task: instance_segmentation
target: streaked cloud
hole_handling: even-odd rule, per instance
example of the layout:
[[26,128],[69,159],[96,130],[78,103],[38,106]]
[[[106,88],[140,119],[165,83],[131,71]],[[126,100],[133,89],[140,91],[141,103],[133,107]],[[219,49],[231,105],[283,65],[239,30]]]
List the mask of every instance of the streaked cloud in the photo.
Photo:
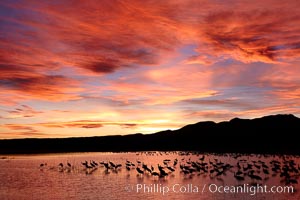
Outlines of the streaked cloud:
[[26,117],[34,117],[36,115],[43,113],[42,111],[37,111],[30,107],[31,106],[24,105],[22,105],[18,108],[16,108],[13,110],[6,111],[10,114],[9,118],[13,118]]

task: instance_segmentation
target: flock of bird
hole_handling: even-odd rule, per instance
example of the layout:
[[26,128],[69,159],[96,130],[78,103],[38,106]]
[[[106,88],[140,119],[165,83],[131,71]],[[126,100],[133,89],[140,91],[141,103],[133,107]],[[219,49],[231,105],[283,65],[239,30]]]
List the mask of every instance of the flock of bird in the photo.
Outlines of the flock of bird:
[[[230,161],[229,163],[222,162],[219,158],[215,158],[210,154],[196,154],[196,156],[191,157],[192,152],[177,152],[179,158],[171,159],[165,159],[156,165],[150,165],[138,159],[134,161],[126,160],[125,163],[115,163],[111,161],[98,161],[93,160],[81,162],[80,166],[76,166],[70,162],[64,163],[60,163],[56,166],[48,166],[46,162],[39,165],[40,170],[50,169],[53,170],[57,170],[60,172],[84,172],[87,174],[93,174],[96,170],[101,169],[108,174],[112,172],[117,173],[124,169],[129,172],[136,171],[137,176],[157,177],[159,179],[166,179],[168,176],[173,175],[177,169],[184,178],[191,178],[194,176],[207,175],[212,179],[221,179],[229,174],[233,174],[233,177],[239,182],[247,180],[250,180],[254,183],[261,183],[267,180],[271,177],[279,176],[282,182],[288,185],[291,184],[298,184],[298,179],[300,176],[300,165],[293,159],[283,155],[280,160],[279,158],[268,159],[271,161],[263,161],[260,159],[253,160],[253,156],[249,155],[246,160],[244,157],[236,154],[232,155],[228,154],[224,156],[231,156],[235,162]],[[158,155],[154,152],[141,152],[147,155]],[[158,153],[161,155],[164,153],[160,152]]]

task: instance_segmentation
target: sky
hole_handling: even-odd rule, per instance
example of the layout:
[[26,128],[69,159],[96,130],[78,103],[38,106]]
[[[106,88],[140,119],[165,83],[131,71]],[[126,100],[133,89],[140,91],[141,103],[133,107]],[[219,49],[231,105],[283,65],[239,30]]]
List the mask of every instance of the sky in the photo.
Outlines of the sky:
[[0,0],[0,139],[19,138],[81,137],[141,133],[151,133],[168,129],[174,130],[188,124],[204,121],[214,121],[218,122],[235,118],[255,118],[267,115],[282,114],[293,114],[300,117],[300,0],[254,0],[250,1],[216,0],[100,0]]

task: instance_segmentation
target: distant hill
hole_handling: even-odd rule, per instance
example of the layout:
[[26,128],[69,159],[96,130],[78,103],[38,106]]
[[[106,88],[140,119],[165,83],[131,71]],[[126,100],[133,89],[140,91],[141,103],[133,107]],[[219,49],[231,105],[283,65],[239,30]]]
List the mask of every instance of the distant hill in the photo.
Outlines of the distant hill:
[[114,152],[125,151],[143,151],[160,150],[164,151],[177,150],[184,150],[205,152],[226,153],[232,152],[237,153],[260,153],[283,154],[300,154],[300,143],[297,139],[300,133],[300,119],[290,114],[284,115],[274,115],[253,119],[243,119],[235,118],[231,120],[218,123],[210,121],[201,122],[185,126],[180,129],[172,131],[168,130],[146,135],[140,134],[108,136],[73,138],[45,139],[20,139],[0,140],[0,154],[16,154],[39,153],[72,152],[99,152],[110,151]]

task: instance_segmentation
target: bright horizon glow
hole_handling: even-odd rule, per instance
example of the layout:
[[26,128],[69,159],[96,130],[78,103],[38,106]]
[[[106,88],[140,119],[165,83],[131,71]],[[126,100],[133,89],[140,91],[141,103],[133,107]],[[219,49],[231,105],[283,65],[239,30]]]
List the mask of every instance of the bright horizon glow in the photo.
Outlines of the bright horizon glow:
[[243,2],[245,1],[208,1],[190,0],[142,1],[134,0],[116,1],[112,0],[88,1],[53,0],[49,1],[27,0],[2,0],[0,4],[0,139],[13,138],[85,137],[90,136],[117,135],[140,133],[151,133],[163,130],[180,128],[185,125],[202,121],[226,121],[236,117],[243,118],[253,118],[276,114],[293,114],[300,117],[300,1],[284,1],[274,0]]

